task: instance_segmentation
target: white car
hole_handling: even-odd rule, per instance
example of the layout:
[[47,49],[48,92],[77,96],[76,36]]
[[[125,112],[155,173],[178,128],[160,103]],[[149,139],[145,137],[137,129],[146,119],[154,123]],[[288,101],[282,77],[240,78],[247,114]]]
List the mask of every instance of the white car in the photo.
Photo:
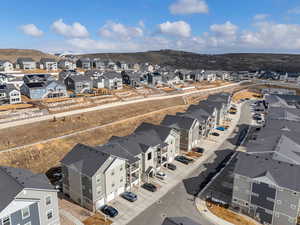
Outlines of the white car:
[[156,173],[156,177],[162,180],[163,180],[168,176],[166,174],[160,171]]

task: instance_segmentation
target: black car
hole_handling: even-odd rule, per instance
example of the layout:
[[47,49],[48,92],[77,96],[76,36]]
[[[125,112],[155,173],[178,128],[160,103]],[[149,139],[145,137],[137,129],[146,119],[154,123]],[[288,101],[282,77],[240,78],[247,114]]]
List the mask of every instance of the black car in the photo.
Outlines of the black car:
[[183,158],[189,162],[193,162],[195,160],[187,157],[183,156],[182,156]]
[[144,183],[142,186],[143,188],[147,190],[152,192],[156,192],[157,191],[157,187],[153,184],[149,183]]
[[176,165],[175,165],[171,163],[168,163],[163,166],[169,169],[172,170],[173,170],[173,171],[177,169]]
[[216,132],[212,132],[214,133],[211,133],[211,135],[216,136],[220,136],[220,134]]
[[201,153],[201,154],[204,153],[204,148],[196,147],[198,148],[193,149],[194,152]]
[[111,206],[105,205],[104,205],[101,210],[103,213],[111,217],[116,217],[118,214],[118,210]]
[[121,194],[122,197],[127,200],[131,202],[133,202],[137,200],[137,195],[132,192],[125,192]]
[[189,164],[189,162],[186,157],[182,156],[176,156],[175,159],[177,161],[187,165]]

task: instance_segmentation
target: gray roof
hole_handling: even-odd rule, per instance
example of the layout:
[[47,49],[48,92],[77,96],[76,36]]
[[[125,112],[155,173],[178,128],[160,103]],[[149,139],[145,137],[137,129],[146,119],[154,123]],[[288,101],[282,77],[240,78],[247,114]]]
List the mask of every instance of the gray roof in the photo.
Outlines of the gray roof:
[[166,139],[170,134],[172,130],[172,128],[167,127],[159,125],[149,124],[151,123],[145,123],[145,122],[140,125],[140,126],[136,128],[135,132],[146,132],[152,130],[157,133],[158,136],[160,137],[161,141],[165,141]]
[[117,78],[121,79],[122,78],[121,74],[113,71],[109,72],[107,72],[102,75],[108,79],[112,79]]
[[200,108],[198,108],[194,107],[196,108],[191,108],[186,112],[184,112],[176,113],[177,116],[189,117],[190,118],[196,119],[201,123],[205,122],[208,118],[209,118],[210,114],[204,110]]
[[44,190],[54,190],[53,186],[52,186],[47,178],[44,174],[33,174],[31,171],[23,169],[8,167],[0,167],[0,200],[1,198],[0,205],[0,211],[2,211],[24,188],[28,188]]
[[55,62],[57,61],[53,58],[41,58],[40,62],[42,63],[47,62]]
[[0,93],[4,93],[8,94],[13,90],[17,90],[15,86],[12,84],[2,84],[4,85],[0,85]]
[[84,82],[91,81],[90,77],[89,76],[81,75],[72,75],[68,77],[76,82]]
[[17,62],[36,62],[31,58],[19,58],[18,57]]
[[164,220],[162,225],[202,225],[198,223],[191,219],[187,217],[166,217],[168,218],[164,218],[166,219]]
[[283,120],[298,121],[299,123],[300,119],[300,109],[290,108],[272,107],[271,106],[268,110],[267,119],[278,120]]
[[270,184],[296,191],[300,193],[300,184],[299,180],[300,166],[298,165],[288,163],[276,160],[274,160],[270,154],[251,154],[240,152],[238,156],[238,160],[235,169],[235,173],[261,182]]
[[223,93],[219,93],[211,95],[208,96],[207,100],[211,102],[218,102],[226,104],[228,103],[231,96],[231,94],[229,93],[221,92]]
[[187,117],[174,115],[167,115],[163,120],[161,123],[161,125],[162,125],[178,129],[190,130],[193,125],[195,121],[195,119]]
[[77,144],[61,161],[62,164],[72,167],[78,171],[88,176],[92,177],[97,171],[107,160],[110,156],[110,154],[109,153],[105,153],[102,151],[98,151],[97,148],[88,146],[81,144]]

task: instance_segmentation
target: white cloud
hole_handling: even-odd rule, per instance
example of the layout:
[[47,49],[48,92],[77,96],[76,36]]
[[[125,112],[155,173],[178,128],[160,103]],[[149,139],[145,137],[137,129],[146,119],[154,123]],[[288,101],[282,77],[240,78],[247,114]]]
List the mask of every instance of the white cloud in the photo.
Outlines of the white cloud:
[[145,24],[143,20],[140,20],[138,23],[138,24],[143,30],[145,28]]
[[168,21],[164,23],[158,25],[160,34],[163,34],[180,37],[185,38],[190,37],[191,35],[191,26],[187,23],[183,21],[170,22]]
[[257,14],[252,18],[255,20],[264,20],[268,18],[269,16],[269,14]]
[[288,10],[288,14],[300,14],[300,6],[293,8]]
[[63,35],[63,36],[73,38],[85,38],[89,36],[89,32],[87,31],[86,27],[81,24],[77,22],[75,22],[71,25],[65,24],[63,20],[64,19],[59,19],[52,24],[52,28],[56,34]]
[[235,35],[238,28],[237,26],[233,24],[229,21],[228,21],[223,24],[214,24],[210,26],[210,29],[211,31],[216,33],[216,35],[223,36],[230,36]]
[[25,24],[27,25],[22,25],[20,28],[23,32],[24,33],[27,35],[29,35],[35,37],[39,37],[43,35],[43,31],[39,29],[36,25],[32,24]]
[[99,32],[102,37],[109,38],[126,40],[130,40],[133,38],[142,37],[143,35],[143,30],[139,27],[134,27],[126,26],[120,23],[111,22],[107,22],[99,31]]
[[180,15],[189,14],[204,13],[208,13],[208,6],[205,1],[206,0],[177,0],[177,2],[176,2],[171,5],[170,5],[169,9],[172,14],[182,14]]

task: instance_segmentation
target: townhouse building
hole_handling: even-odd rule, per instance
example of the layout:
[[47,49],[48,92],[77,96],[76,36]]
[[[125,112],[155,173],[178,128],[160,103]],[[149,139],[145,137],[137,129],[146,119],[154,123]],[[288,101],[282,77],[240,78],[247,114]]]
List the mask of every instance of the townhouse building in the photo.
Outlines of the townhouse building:
[[77,67],[75,62],[71,60],[67,59],[61,59],[63,60],[59,60],[57,65],[59,69],[66,70],[75,70]]
[[3,84],[1,85],[0,86],[0,105],[3,104],[16,104],[21,102],[21,94],[19,90],[12,84]]
[[14,64],[7,60],[0,60],[0,71],[5,72],[10,72],[14,70],[13,65]]
[[196,147],[198,143],[200,138],[199,134],[199,130],[200,124],[198,120],[189,117],[174,115],[167,115],[165,117],[161,123],[161,125],[176,129],[180,134],[180,146],[181,150],[187,151],[191,151],[193,149],[192,148]]
[[87,93],[91,91],[93,86],[93,83],[90,77],[83,75],[80,74],[76,75],[72,75],[65,78],[64,82],[68,90],[70,90],[77,94],[82,93]]
[[40,63],[40,68],[46,70],[50,71],[51,70],[56,70],[58,69],[58,65],[55,59],[51,58],[41,58]]
[[122,75],[119,73],[112,71],[107,72],[103,73],[104,81],[104,87],[110,90],[118,89],[122,89],[123,87]]
[[43,225],[47,224],[60,225],[60,220],[58,206],[57,190],[54,189],[44,174],[34,174],[28,170],[9,167],[0,167],[0,209],[0,225]]
[[18,58],[16,62],[19,68],[19,69],[28,70],[35,70],[36,68],[36,62],[31,58]]

